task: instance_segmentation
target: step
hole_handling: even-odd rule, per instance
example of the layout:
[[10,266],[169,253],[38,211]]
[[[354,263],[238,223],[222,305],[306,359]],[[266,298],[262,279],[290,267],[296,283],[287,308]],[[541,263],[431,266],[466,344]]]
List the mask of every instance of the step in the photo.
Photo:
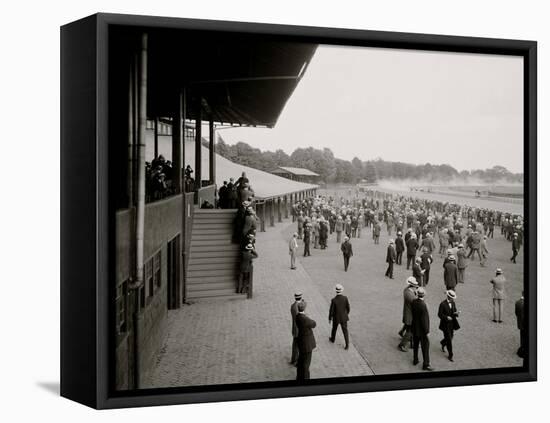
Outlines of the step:
[[233,221],[236,215],[237,214],[195,214],[193,217],[193,221],[212,221],[217,220],[225,222],[226,221]]
[[231,281],[219,282],[211,283],[195,284],[191,284],[187,286],[187,292],[206,291],[211,290],[230,289],[235,290],[236,286],[236,281],[235,280]]
[[230,268],[214,269],[210,268],[207,270],[200,268],[194,267],[187,270],[187,278],[198,278],[211,276],[222,277],[233,277],[233,278],[237,277],[238,272],[238,266],[234,266],[234,268]]
[[237,213],[237,209],[196,209],[194,213],[195,216],[202,215],[216,215],[220,216],[221,215],[234,215]]
[[189,263],[188,270],[188,274],[201,271],[226,270],[235,272],[238,268],[238,263],[235,261],[228,262],[221,262],[199,263]]
[[239,249],[239,244],[233,243],[231,239],[218,240],[208,237],[208,239],[203,238],[199,238],[191,239],[191,243],[190,246],[192,251],[196,247],[219,246],[224,246],[228,247],[234,246]]
[[[236,251],[193,251],[189,258],[189,263],[191,263],[191,260],[201,260],[210,262],[223,261],[229,261],[236,262],[240,261],[241,256],[240,252]],[[197,264],[199,262],[193,261]]]
[[237,265],[240,261],[238,256],[234,255],[230,256],[221,255],[216,257],[209,257],[199,256],[191,253],[188,264],[190,268],[196,265],[213,265],[222,263],[227,264]]
[[235,291],[235,287],[231,288],[214,290],[208,290],[188,292],[187,297],[188,299],[199,298],[203,298],[222,297],[226,298],[231,297],[246,298],[246,294],[237,294]]
[[196,285],[227,282],[235,283],[237,279],[237,274],[229,274],[231,275],[211,276],[197,276],[191,277],[187,276],[186,281],[187,286]]
[[225,230],[197,229],[193,229],[192,232],[192,236],[216,236],[220,238],[227,238],[231,239],[233,235],[233,231],[231,230]]
[[204,295],[201,293],[194,293],[193,296],[188,296],[188,299],[193,301],[208,300],[243,300],[247,299],[247,294],[239,294],[235,293],[226,295],[213,295],[215,296]]
[[195,245],[191,250],[191,255],[194,255],[196,253],[215,253],[240,254],[239,244],[234,244],[228,245],[220,243],[221,244],[205,245]]
[[232,223],[226,223],[215,221],[211,221],[213,222],[194,222],[193,226],[193,230],[198,229],[219,229],[230,230],[232,231],[234,227]]

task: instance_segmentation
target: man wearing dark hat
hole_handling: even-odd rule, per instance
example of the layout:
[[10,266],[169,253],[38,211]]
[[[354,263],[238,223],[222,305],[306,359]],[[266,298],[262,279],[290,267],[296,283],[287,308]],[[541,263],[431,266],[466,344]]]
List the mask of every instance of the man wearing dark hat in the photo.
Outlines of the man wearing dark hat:
[[428,309],[424,300],[425,294],[425,289],[421,287],[417,289],[417,296],[418,298],[413,301],[411,306],[412,316],[412,322],[411,322],[413,338],[413,365],[418,364],[418,350],[420,345],[422,350],[423,360],[423,370],[431,371],[434,369],[430,366],[429,345],[430,345],[428,336],[430,329],[429,314]]
[[312,227],[311,222],[310,224],[307,220],[304,224],[303,237],[304,251],[303,255],[305,256],[303,257],[310,256],[311,256],[310,249],[311,235]]
[[404,301],[403,306],[403,313],[402,320],[403,326],[399,333],[402,339],[398,346],[399,350],[405,353],[411,342],[412,330],[412,302],[417,299],[418,282],[414,277],[410,276],[407,280],[407,286],[403,292],[403,297]]
[[292,321],[292,337],[293,337],[291,358],[289,364],[293,365],[297,365],[298,353],[299,355],[298,346],[298,329],[296,323],[296,317],[298,313],[298,306],[303,300],[303,296],[301,291],[297,291],[294,295],[295,302],[291,304],[290,310]]
[[385,277],[390,277],[388,278],[393,279],[393,271],[394,263],[396,260],[396,252],[393,239],[389,239],[389,244],[387,248],[386,262],[388,263],[388,267],[385,273]]
[[450,255],[448,258],[448,262],[444,265],[444,279],[445,285],[447,290],[455,290],[458,282],[458,269],[456,265],[456,261],[454,255]]
[[308,379],[310,378],[309,368],[310,366],[312,356],[312,352],[316,347],[315,336],[314,338],[313,330],[316,326],[316,322],[305,314],[306,302],[302,301],[297,305],[298,313],[296,317],[296,324],[298,331],[298,348],[299,352],[297,364],[297,381]]
[[347,272],[349,266],[349,262],[352,255],[353,256],[352,244],[349,241],[349,237],[345,235],[344,240],[344,241],[341,246],[341,250],[343,254],[345,271]]
[[410,268],[411,262],[414,266],[414,262],[418,246],[417,238],[415,234],[411,234],[410,238],[406,241],[407,251],[407,270]]
[[345,349],[349,349],[349,336],[347,327],[347,323],[349,320],[350,305],[347,296],[343,295],[344,287],[340,284],[335,285],[336,296],[331,301],[329,312],[329,323],[332,323],[331,337],[329,338],[330,342],[334,343],[338,325],[341,326],[345,341]]
[[453,362],[453,351],[452,340],[454,335],[454,331],[459,329],[459,326],[457,318],[459,314],[455,304],[456,294],[453,290],[448,290],[446,293],[446,299],[439,304],[438,316],[440,320],[439,328],[443,333],[443,339],[440,341],[442,350],[443,352],[447,347],[449,361]]

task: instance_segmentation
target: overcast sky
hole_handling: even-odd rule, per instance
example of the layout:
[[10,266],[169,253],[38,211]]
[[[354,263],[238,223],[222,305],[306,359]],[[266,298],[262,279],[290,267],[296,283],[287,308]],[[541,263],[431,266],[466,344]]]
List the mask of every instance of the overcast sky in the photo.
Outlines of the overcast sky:
[[414,163],[450,164],[459,170],[484,169],[497,165],[503,165],[513,172],[523,172],[523,62],[521,57],[415,51],[391,49],[319,46],[304,76],[286,105],[274,129],[249,128],[225,129],[218,133],[230,144],[242,141],[263,150],[275,150],[279,148],[290,154],[296,147],[330,148],[338,158],[351,160],[355,155],[364,161],[380,157],[386,160]]

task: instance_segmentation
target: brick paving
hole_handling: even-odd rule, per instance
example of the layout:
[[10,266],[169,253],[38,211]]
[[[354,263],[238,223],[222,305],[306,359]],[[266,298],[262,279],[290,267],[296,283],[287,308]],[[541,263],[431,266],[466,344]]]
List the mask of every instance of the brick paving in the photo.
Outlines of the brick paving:
[[374,374],[368,362],[352,344],[349,350],[343,350],[344,342],[340,330],[335,345],[328,341],[330,329],[328,320],[329,298],[322,295],[319,285],[311,277],[298,260],[297,270],[291,270],[286,235],[295,226],[285,219],[282,224],[257,235],[257,250],[260,257],[255,261],[254,296],[251,300],[202,300],[177,310],[168,312],[167,335],[150,379],[145,382],[144,387],[164,387],[292,380],[296,377],[296,369],[288,363],[291,351],[291,331],[290,308],[295,290],[301,290],[308,305],[306,312],[318,323],[315,332],[317,347],[314,351],[310,369],[312,378],[357,376]]

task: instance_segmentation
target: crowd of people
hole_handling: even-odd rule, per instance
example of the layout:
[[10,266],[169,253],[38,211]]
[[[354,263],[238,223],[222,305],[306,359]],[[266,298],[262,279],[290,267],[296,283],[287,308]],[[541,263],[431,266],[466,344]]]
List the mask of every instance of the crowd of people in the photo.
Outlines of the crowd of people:
[[[500,227],[500,234],[511,244],[512,254],[510,260],[513,264],[524,241],[524,221],[521,215],[482,208],[367,190],[365,197],[334,198],[329,196],[317,196],[297,202],[292,206],[292,217],[297,226],[289,242],[290,268],[295,270],[300,240],[303,247],[303,257],[311,257],[311,248],[327,249],[329,245],[328,239],[333,233],[343,255],[344,271],[348,270],[353,253],[352,239],[363,237],[368,229],[374,244],[378,244],[382,227],[390,237],[386,252],[386,277],[393,279],[394,265],[405,266],[412,273],[403,292],[402,328],[399,332],[401,340],[396,348],[405,353],[412,347],[414,365],[419,364],[419,350],[423,351],[423,370],[434,370],[430,364],[429,349],[430,317],[426,304],[427,286],[430,281],[430,269],[437,257],[443,260],[445,296],[438,309],[439,329],[442,333],[441,350],[448,353],[448,361],[454,361],[453,340],[454,334],[460,327],[458,320],[460,313],[456,305],[457,287],[468,279],[467,268],[477,258],[481,267],[485,267],[490,253],[489,240],[494,238],[495,227]],[[309,365],[315,344],[313,332],[316,322],[306,316],[302,292],[298,292],[295,297],[296,301],[291,308],[293,343],[291,363],[298,366],[297,380],[309,378]],[[503,270],[498,267],[491,278],[493,305],[493,323],[502,323],[506,281]],[[347,350],[349,343],[347,324],[350,307],[348,298],[331,303],[330,319],[335,315],[330,341],[334,342],[337,325],[341,325]],[[526,353],[526,333],[523,315],[523,296],[516,303],[516,317],[521,339],[517,354],[523,358]],[[336,293],[342,298],[343,287],[337,284]]]
[[[175,194],[174,185],[174,169],[171,161],[166,159],[162,154],[150,161],[145,163],[145,184],[146,202],[150,202],[162,199]],[[193,170],[189,164],[184,170],[183,179],[183,188],[185,192],[192,192],[195,187],[195,182],[192,176]]]
[[239,207],[245,201],[251,201],[254,197],[254,192],[247,177],[244,171],[235,183],[234,178],[230,178],[229,182],[223,180],[223,185],[218,190],[218,207],[222,209],[234,209]]

